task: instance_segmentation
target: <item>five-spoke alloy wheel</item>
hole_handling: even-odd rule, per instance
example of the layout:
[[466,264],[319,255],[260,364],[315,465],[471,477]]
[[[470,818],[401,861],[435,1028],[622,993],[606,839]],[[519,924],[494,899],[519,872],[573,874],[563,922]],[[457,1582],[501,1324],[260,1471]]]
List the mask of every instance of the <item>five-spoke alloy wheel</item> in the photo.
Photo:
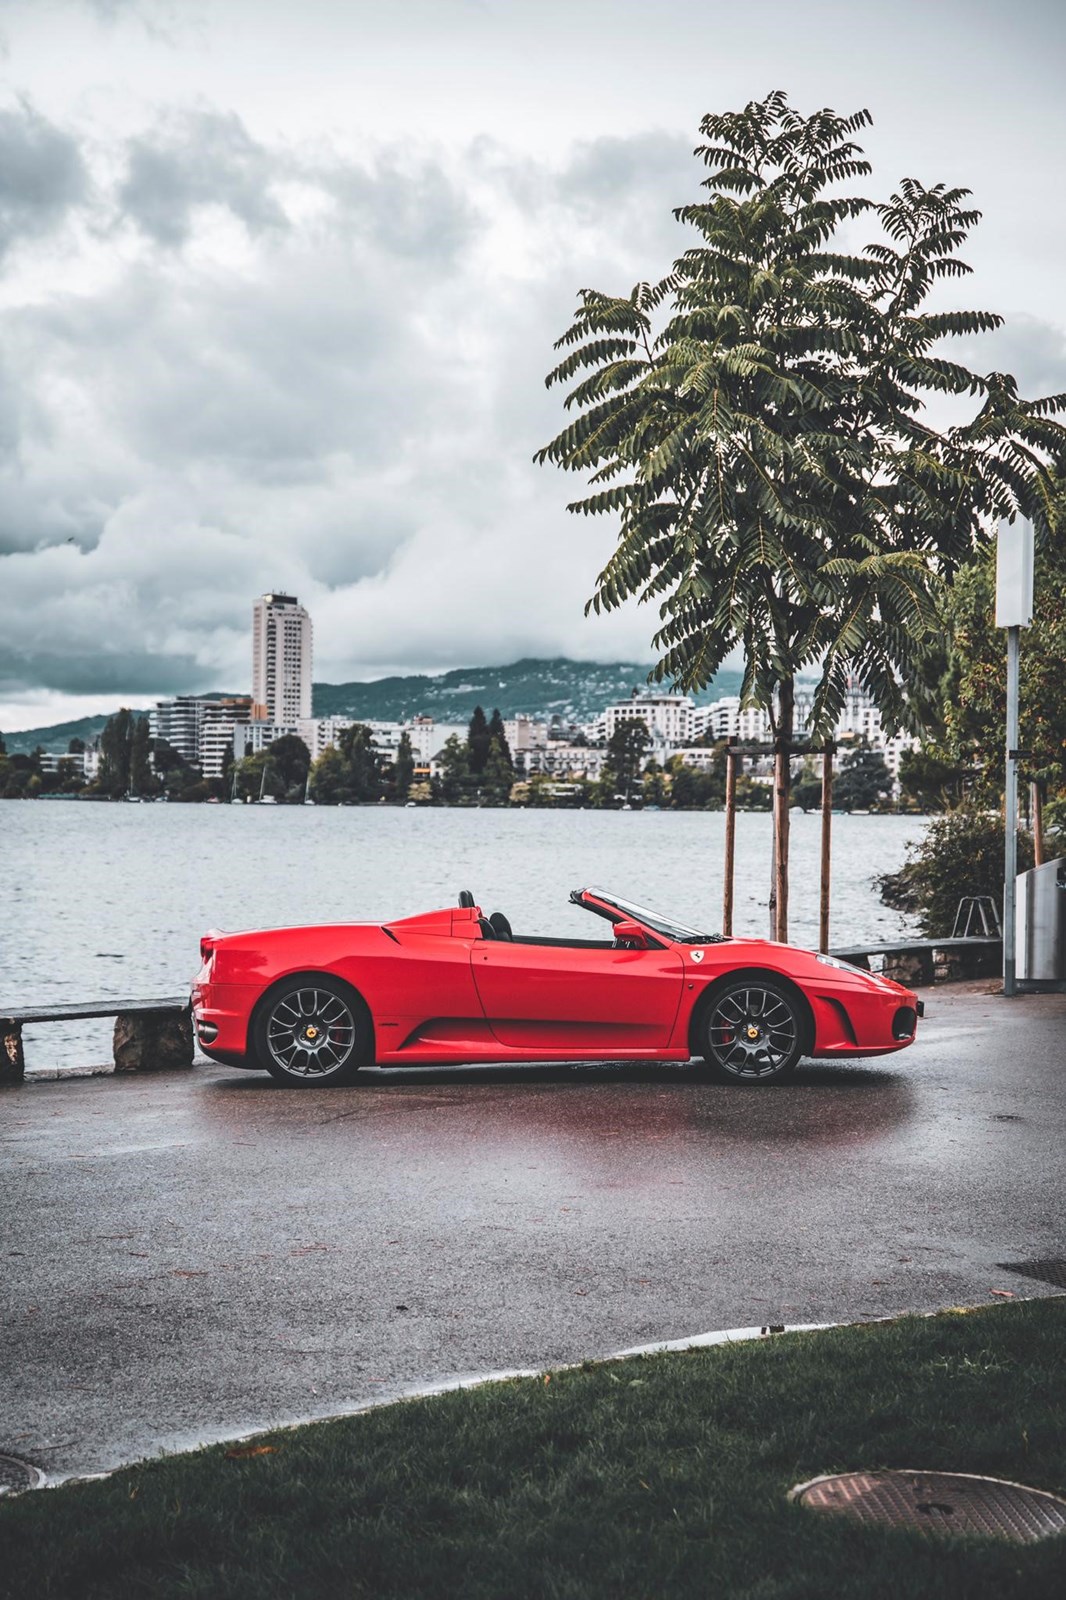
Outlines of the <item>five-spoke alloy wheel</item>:
[[755,975],[731,981],[714,993],[704,1013],[701,1026],[700,1051],[708,1063],[727,1079],[749,1082],[768,1082],[784,1078],[793,1070],[803,1051],[805,1024],[798,1003],[784,986]]
[[253,1030],[255,1050],[259,1060],[275,1078],[290,1085],[335,1084],[349,1082],[366,1057],[366,1020],[359,1002],[347,987],[330,979],[318,976],[293,980],[269,994],[256,1019]]

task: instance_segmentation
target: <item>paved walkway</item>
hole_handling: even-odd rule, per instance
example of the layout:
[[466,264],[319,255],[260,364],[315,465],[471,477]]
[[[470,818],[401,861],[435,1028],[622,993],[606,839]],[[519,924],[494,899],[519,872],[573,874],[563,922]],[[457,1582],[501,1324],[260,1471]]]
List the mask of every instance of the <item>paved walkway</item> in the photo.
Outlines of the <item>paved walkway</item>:
[[701,1083],[682,1068],[567,1068],[370,1073],[350,1090],[288,1092],[264,1077],[207,1066],[190,1074],[33,1084],[0,1092],[3,1343],[0,1354],[0,1442],[57,1473],[84,1472],[259,1425],[337,1412],[433,1378],[510,1367],[543,1366],[730,1325],[846,1319],[990,1300],[991,1289],[1051,1295],[1052,1287],[1002,1271],[997,1263],[1066,1256],[1066,997],[1003,1000],[972,987],[930,992],[919,1045],[871,1063],[806,1066],[789,1085],[761,1090]]

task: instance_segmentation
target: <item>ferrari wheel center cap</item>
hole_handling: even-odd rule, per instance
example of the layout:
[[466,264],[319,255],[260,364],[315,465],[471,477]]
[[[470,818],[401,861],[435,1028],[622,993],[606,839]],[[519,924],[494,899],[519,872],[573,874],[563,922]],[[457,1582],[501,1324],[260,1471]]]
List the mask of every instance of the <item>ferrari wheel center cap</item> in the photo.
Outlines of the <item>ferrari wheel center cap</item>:
[[305,1034],[308,1041],[314,1041],[318,1036],[319,1030],[314,1025],[306,1027]]
[[753,1041],[759,1039],[759,1031],[758,1027],[750,1023],[746,1031],[748,1038]]

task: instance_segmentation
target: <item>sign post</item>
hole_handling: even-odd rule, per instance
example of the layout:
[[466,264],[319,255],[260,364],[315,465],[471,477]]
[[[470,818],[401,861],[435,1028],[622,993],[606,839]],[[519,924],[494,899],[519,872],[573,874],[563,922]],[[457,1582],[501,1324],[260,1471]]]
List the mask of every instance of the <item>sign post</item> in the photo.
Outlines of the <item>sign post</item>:
[[1021,520],[1016,523],[1001,522],[997,545],[996,603],[995,624],[1007,630],[1007,692],[1005,758],[1005,824],[1003,945],[1004,996],[1016,996],[1016,902],[1019,729],[1020,629],[1032,623],[1034,544],[1032,524]]

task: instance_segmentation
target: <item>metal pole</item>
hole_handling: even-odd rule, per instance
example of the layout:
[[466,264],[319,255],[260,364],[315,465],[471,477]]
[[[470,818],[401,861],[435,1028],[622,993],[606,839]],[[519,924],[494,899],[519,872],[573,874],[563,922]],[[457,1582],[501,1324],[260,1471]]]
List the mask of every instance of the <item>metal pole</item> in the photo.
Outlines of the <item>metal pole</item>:
[[820,894],[819,949],[823,954],[828,952],[829,940],[831,880],[831,825],[834,745],[827,742],[823,754],[821,806],[821,861]]
[[1020,626],[1009,626],[1007,630],[1007,698],[1006,721],[1005,820],[1003,947],[1004,996],[1016,996],[1016,940],[1015,917],[1017,858],[1018,778]]
[[736,817],[736,768],[737,756],[731,741],[727,744],[726,753],[725,827],[725,849],[722,932],[726,936],[732,936],[733,926],[735,841]]

